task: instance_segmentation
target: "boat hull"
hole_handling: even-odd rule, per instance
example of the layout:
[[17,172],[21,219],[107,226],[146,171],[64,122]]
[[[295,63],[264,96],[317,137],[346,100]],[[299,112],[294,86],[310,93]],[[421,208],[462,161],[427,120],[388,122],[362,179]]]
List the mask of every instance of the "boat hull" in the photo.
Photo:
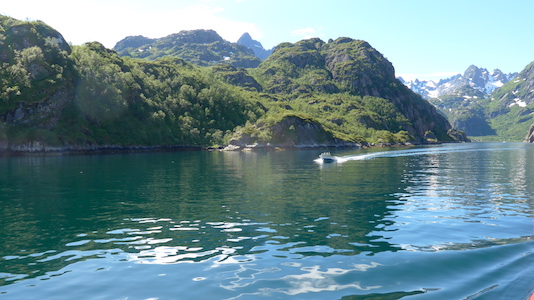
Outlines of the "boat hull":
[[326,163],[330,163],[336,161],[336,158],[329,153],[323,153],[319,156],[325,164]]

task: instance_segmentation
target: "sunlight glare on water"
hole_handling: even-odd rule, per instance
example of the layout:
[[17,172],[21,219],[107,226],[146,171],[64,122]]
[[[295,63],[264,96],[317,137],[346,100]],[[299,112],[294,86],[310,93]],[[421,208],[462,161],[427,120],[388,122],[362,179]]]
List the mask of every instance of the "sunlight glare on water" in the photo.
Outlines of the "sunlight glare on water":
[[0,157],[0,168],[7,171],[0,175],[0,299],[345,299],[526,299],[534,288],[533,220],[534,170],[534,148],[531,144],[472,143],[384,149],[338,150],[336,162],[322,164],[317,158],[320,151],[312,150],[241,152],[207,152],[195,151],[82,156]]

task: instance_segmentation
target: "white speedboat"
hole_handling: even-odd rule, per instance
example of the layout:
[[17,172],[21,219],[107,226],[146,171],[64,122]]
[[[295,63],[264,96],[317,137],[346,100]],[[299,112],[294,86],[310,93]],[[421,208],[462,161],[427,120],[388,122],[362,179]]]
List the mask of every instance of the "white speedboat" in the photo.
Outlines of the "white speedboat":
[[336,157],[331,155],[331,153],[329,152],[324,152],[319,155],[320,159],[322,159],[323,162],[327,163],[336,161]]

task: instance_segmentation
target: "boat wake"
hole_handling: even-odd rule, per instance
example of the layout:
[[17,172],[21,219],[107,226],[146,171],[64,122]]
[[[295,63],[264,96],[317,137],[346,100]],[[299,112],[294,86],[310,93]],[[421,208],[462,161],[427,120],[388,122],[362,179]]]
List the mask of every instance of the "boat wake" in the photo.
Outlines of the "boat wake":
[[[435,147],[412,149],[395,150],[378,152],[369,153],[357,155],[341,156],[332,156],[338,164],[350,161],[367,160],[379,158],[394,157],[410,156],[421,155],[436,155],[440,154],[461,152],[484,151],[488,151],[505,150],[514,149],[509,147],[495,148],[489,148],[485,149],[475,148],[468,144],[459,144],[459,145]],[[323,162],[320,158],[315,160],[316,162],[323,163]]]

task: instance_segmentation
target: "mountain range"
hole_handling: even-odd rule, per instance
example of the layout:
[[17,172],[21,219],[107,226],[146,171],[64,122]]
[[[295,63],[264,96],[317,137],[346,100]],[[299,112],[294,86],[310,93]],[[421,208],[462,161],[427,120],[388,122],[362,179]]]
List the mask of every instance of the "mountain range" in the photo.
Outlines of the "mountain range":
[[506,74],[497,69],[490,72],[489,70],[472,65],[467,68],[463,75],[459,74],[446,79],[442,79],[437,82],[430,80],[420,80],[416,79],[407,81],[401,77],[397,78],[415,92],[419,94],[425,99],[436,98],[445,94],[452,94],[460,91],[464,94],[466,88],[473,89],[473,94],[489,95],[495,90],[511,80],[518,74],[516,73],[510,73]]
[[396,79],[393,65],[379,52],[366,42],[345,37],[325,42],[319,39],[279,44],[263,62],[256,57],[250,48],[223,40],[216,32],[207,30],[184,31],[159,39],[152,39],[139,36],[125,38],[112,50],[97,42],[76,46],[67,44],[59,32],[42,22],[27,22],[0,15],[0,55],[2,66],[0,80],[0,151],[46,151],[116,149],[141,149],[157,147],[202,147],[232,144],[235,148],[261,144],[265,147],[304,147],[437,142],[466,140],[465,135],[452,129],[448,121],[429,103]]
[[449,78],[440,80],[439,82],[414,80],[407,82],[400,78],[398,79],[414,91],[420,94],[438,108],[440,112],[448,118],[454,128],[464,131],[470,136],[493,136],[498,139],[521,140],[524,136],[528,129],[528,125],[534,122],[534,106],[533,95],[534,89],[532,63],[521,72],[505,74],[497,69],[491,72],[486,69],[477,67],[473,65],[469,66],[463,75],[459,74]]
[[[225,41],[214,30],[197,30],[183,31],[159,39],[131,36],[119,41],[112,51],[96,41],[75,47],[66,43],[61,34],[41,21],[27,22],[0,15],[0,151],[39,151],[70,149],[87,150],[113,148],[174,147],[201,147],[230,144],[237,147],[248,147],[252,145],[296,147],[467,141],[466,135],[455,129],[460,129],[473,136],[492,135],[499,139],[522,140],[534,121],[534,61],[516,75],[470,66],[465,73],[436,83],[417,81],[407,83],[395,77],[394,67],[380,52],[365,41],[344,37],[326,42],[316,38],[277,45],[270,53],[245,33],[237,44]],[[404,84],[419,90],[423,97]]]

